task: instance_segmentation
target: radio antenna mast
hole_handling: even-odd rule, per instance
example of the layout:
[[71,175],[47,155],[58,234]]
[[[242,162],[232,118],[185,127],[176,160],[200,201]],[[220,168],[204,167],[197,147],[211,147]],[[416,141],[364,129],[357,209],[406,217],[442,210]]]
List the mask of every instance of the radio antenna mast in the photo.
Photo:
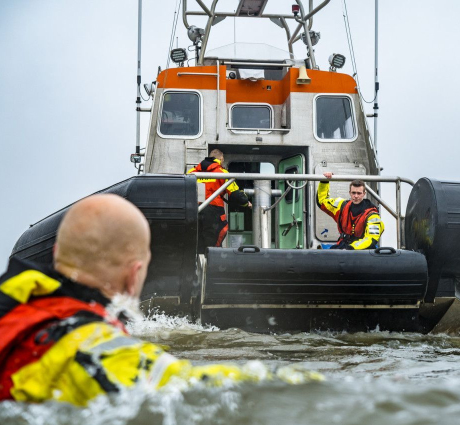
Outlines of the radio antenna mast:
[[373,106],[374,112],[374,146],[377,153],[377,131],[378,109],[379,109],[378,104],[378,93],[379,89],[378,72],[378,0],[375,0],[375,91],[374,108]]
[[140,153],[140,117],[141,95],[141,87],[140,89],[141,81],[141,40],[142,18],[142,0],[138,0],[138,46],[137,69],[137,97],[136,102],[137,106],[136,111],[137,111],[136,134],[136,154],[139,155]]

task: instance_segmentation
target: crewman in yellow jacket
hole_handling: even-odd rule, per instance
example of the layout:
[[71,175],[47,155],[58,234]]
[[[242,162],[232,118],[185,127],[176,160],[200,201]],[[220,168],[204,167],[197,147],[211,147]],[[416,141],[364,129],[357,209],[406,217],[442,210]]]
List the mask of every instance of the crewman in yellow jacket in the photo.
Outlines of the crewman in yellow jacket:
[[[150,258],[150,230],[146,219],[134,205],[115,195],[105,194],[88,197],[72,206],[64,217],[58,230],[54,252],[54,267],[41,265],[12,258],[6,273],[0,277],[0,392],[0,400],[13,400],[35,402],[50,400],[63,401],[82,406],[98,395],[118,392],[144,381],[156,388],[161,388],[170,382],[173,377],[189,383],[203,380],[216,386],[227,380],[260,380],[262,375],[253,373],[251,369],[228,364],[220,364],[195,367],[187,360],[180,360],[167,353],[158,345],[131,337],[120,320],[110,312],[110,301],[121,294],[138,299],[145,279]],[[312,379],[320,381],[321,375],[307,372],[291,374],[282,369],[275,373],[282,379],[294,383]],[[268,368],[262,377],[271,378]]]
[[[355,250],[372,249],[376,248],[381,235],[385,229],[377,208],[372,204],[370,200],[364,198],[366,194],[365,183],[360,180],[355,180],[350,183],[350,199],[346,200],[342,198],[331,198],[329,194],[329,181],[321,181],[318,186],[317,195],[317,204],[319,208],[333,218],[337,225],[340,236],[336,244],[330,247],[333,249],[340,249]],[[327,172],[323,175],[328,179],[332,178],[333,172]]]

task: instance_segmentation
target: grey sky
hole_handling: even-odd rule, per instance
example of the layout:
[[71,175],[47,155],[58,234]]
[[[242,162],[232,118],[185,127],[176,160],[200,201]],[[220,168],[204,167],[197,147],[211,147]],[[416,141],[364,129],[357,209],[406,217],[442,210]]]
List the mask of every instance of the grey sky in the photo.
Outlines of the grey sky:
[[[80,198],[136,174],[128,158],[135,145],[135,113],[137,37],[137,0],[0,0],[0,269],[4,268],[14,243],[28,225]],[[456,80],[460,61],[457,49],[460,44],[458,21],[460,2],[449,0],[434,2],[426,0],[380,0],[380,23],[379,70],[381,86],[378,141],[381,164],[385,175],[402,175],[415,180],[423,176],[459,180],[456,103],[460,96],[460,86]],[[153,81],[158,66],[165,67],[176,0],[144,0],[142,82]],[[347,0],[355,51],[363,94],[369,100],[373,97],[374,35],[374,0]],[[352,73],[342,14],[342,0],[334,0],[315,18],[313,29],[322,33],[316,49],[319,67],[324,70],[328,68],[327,57],[332,53],[342,52],[348,58],[343,72]],[[284,31],[270,23],[265,26],[248,25],[249,20],[236,20],[236,41],[245,41],[245,36],[285,49]],[[233,43],[233,20],[228,19],[215,27],[216,36],[208,48]],[[179,46],[186,47],[190,44],[179,17],[176,34],[179,38]],[[143,114],[141,144],[145,144],[148,116]],[[271,1],[289,13],[292,1]],[[222,0],[222,9],[233,10],[238,1]],[[304,48],[299,43],[295,50],[299,57],[304,56]],[[201,20],[189,18],[191,24],[203,25]]]

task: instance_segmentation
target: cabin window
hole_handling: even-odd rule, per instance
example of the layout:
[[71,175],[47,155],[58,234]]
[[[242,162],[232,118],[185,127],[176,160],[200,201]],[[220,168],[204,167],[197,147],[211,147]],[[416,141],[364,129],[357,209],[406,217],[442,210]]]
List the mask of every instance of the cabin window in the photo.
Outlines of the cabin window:
[[352,141],[356,139],[357,135],[352,106],[351,98],[347,96],[321,96],[316,96],[315,105],[315,134],[318,139],[324,141],[334,141],[343,140]]
[[201,132],[201,123],[202,119],[201,115],[201,97],[199,93],[191,91],[166,91],[163,95],[158,131],[161,136],[173,138],[179,136],[189,138],[196,138],[200,136]]
[[268,129],[273,128],[273,114],[272,107],[267,104],[260,104],[256,105],[252,104],[243,104],[240,103],[234,104],[231,108],[230,119],[231,128],[240,129]]

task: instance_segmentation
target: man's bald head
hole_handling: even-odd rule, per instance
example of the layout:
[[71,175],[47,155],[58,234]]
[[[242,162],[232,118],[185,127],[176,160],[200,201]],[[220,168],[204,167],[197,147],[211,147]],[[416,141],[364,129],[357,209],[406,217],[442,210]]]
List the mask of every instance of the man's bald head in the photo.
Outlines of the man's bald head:
[[71,207],[63,219],[58,230],[54,255],[55,269],[70,278],[83,284],[100,289],[106,296],[111,297],[117,293],[128,293],[135,296],[139,295],[145,278],[150,255],[150,232],[148,223],[143,214],[132,204],[119,196],[111,194],[100,194],[91,196],[80,201]]

